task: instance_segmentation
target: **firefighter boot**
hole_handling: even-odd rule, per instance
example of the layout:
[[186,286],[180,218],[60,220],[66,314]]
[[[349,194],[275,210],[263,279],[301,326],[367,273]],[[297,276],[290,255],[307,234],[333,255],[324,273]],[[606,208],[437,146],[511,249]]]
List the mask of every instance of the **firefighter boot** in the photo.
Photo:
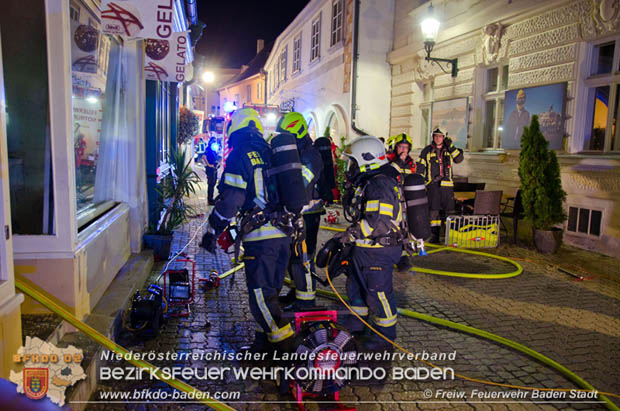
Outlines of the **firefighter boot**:
[[273,348],[269,342],[265,333],[263,332],[256,331],[254,340],[251,345],[242,346],[238,351],[245,352],[258,353],[269,352]]
[[441,227],[439,226],[432,226],[431,229],[432,236],[429,242],[433,244],[439,244],[440,242],[440,233]]
[[314,298],[313,300],[297,300],[293,303],[284,307],[283,310],[286,311],[301,312],[311,310],[315,308],[316,304]]
[[295,288],[291,288],[287,294],[282,296],[278,296],[278,300],[280,303],[289,304],[295,302],[296,300]]
[[411,269],[411,263],[408,255],[402,255],[399,260],[396,267],[398,271],[407,271],[410,267]]

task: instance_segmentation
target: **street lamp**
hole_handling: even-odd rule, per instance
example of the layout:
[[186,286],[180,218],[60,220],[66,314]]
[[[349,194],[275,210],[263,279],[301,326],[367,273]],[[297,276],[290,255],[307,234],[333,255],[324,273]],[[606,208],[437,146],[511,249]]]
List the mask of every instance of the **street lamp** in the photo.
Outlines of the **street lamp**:
[[202,78],[203,82],[209,84],[209,83],[213,83],[215,78],[214,73],[210,71],[205,71],[204,73],[203,71]]
[[426,15],[420,24],[424,41],[424,46],[426,53],[426,60],[436,62],[445,73],[445,71],[439,62],[445,62],[451,65],[452,69],[451,76],[456,78],[458,71],[457,59],[447,59],[431,57],[431,52],[436,42],[440,24],[439,20],[436,18],[432,4],[431,4]]

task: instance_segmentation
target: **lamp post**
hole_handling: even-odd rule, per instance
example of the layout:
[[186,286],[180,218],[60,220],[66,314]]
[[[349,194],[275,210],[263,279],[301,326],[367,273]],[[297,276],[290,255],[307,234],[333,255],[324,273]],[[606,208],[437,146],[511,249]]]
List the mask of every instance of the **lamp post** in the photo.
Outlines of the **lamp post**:
[[443,70],[439,62],[445,62],[451,65],[452,69],[451,74],[452,77],[456,77],[458,72],[458,58],[450,59],[431,57],[431,52],[436,42],[437,37],[440,25],[439,21],[435,15],[433,6],[431,4],[426,15],[423,19],[420,24],[424,41],[424,46],[426,53],[426,60],[428,61],[437,62],[440,67]]

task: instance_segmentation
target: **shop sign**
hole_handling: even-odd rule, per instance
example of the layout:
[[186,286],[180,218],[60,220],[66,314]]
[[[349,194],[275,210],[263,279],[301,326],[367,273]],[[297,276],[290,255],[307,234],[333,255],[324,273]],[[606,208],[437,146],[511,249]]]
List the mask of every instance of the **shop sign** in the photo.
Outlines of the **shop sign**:
[[173,82],[185,82],[186,58],[188,37],[186,32],[172,33],[169,40],[149,39],[145,39],[145,78],[149,80],[153,80]]
[[170,41],[174,32],[173,28],[174,0],[103,0],[102,4],[101,21],[102,21],[101,28],[104,34],[115,35],[119,35],[126,39],[147,38]]

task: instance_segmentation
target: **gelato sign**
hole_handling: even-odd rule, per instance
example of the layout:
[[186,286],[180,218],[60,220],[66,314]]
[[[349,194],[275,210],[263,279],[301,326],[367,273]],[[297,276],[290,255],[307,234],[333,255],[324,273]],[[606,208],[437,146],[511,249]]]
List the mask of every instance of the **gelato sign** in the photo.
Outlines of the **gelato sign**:
[[150,38],[164,40],[169,39],[173,33],[173,26],[174,4],[174,0],[103,0],[101,18],[102,16],[102,30],[104,34],[115,35],[119,35],[127,39],[146,38]]
[[145,79],[174,82],[181,82],[185,81],[185,65],[187,49],[187,36],[185,31],[180,33],[172,33],[169,40],[165,40],[149,39],[145,40]]

